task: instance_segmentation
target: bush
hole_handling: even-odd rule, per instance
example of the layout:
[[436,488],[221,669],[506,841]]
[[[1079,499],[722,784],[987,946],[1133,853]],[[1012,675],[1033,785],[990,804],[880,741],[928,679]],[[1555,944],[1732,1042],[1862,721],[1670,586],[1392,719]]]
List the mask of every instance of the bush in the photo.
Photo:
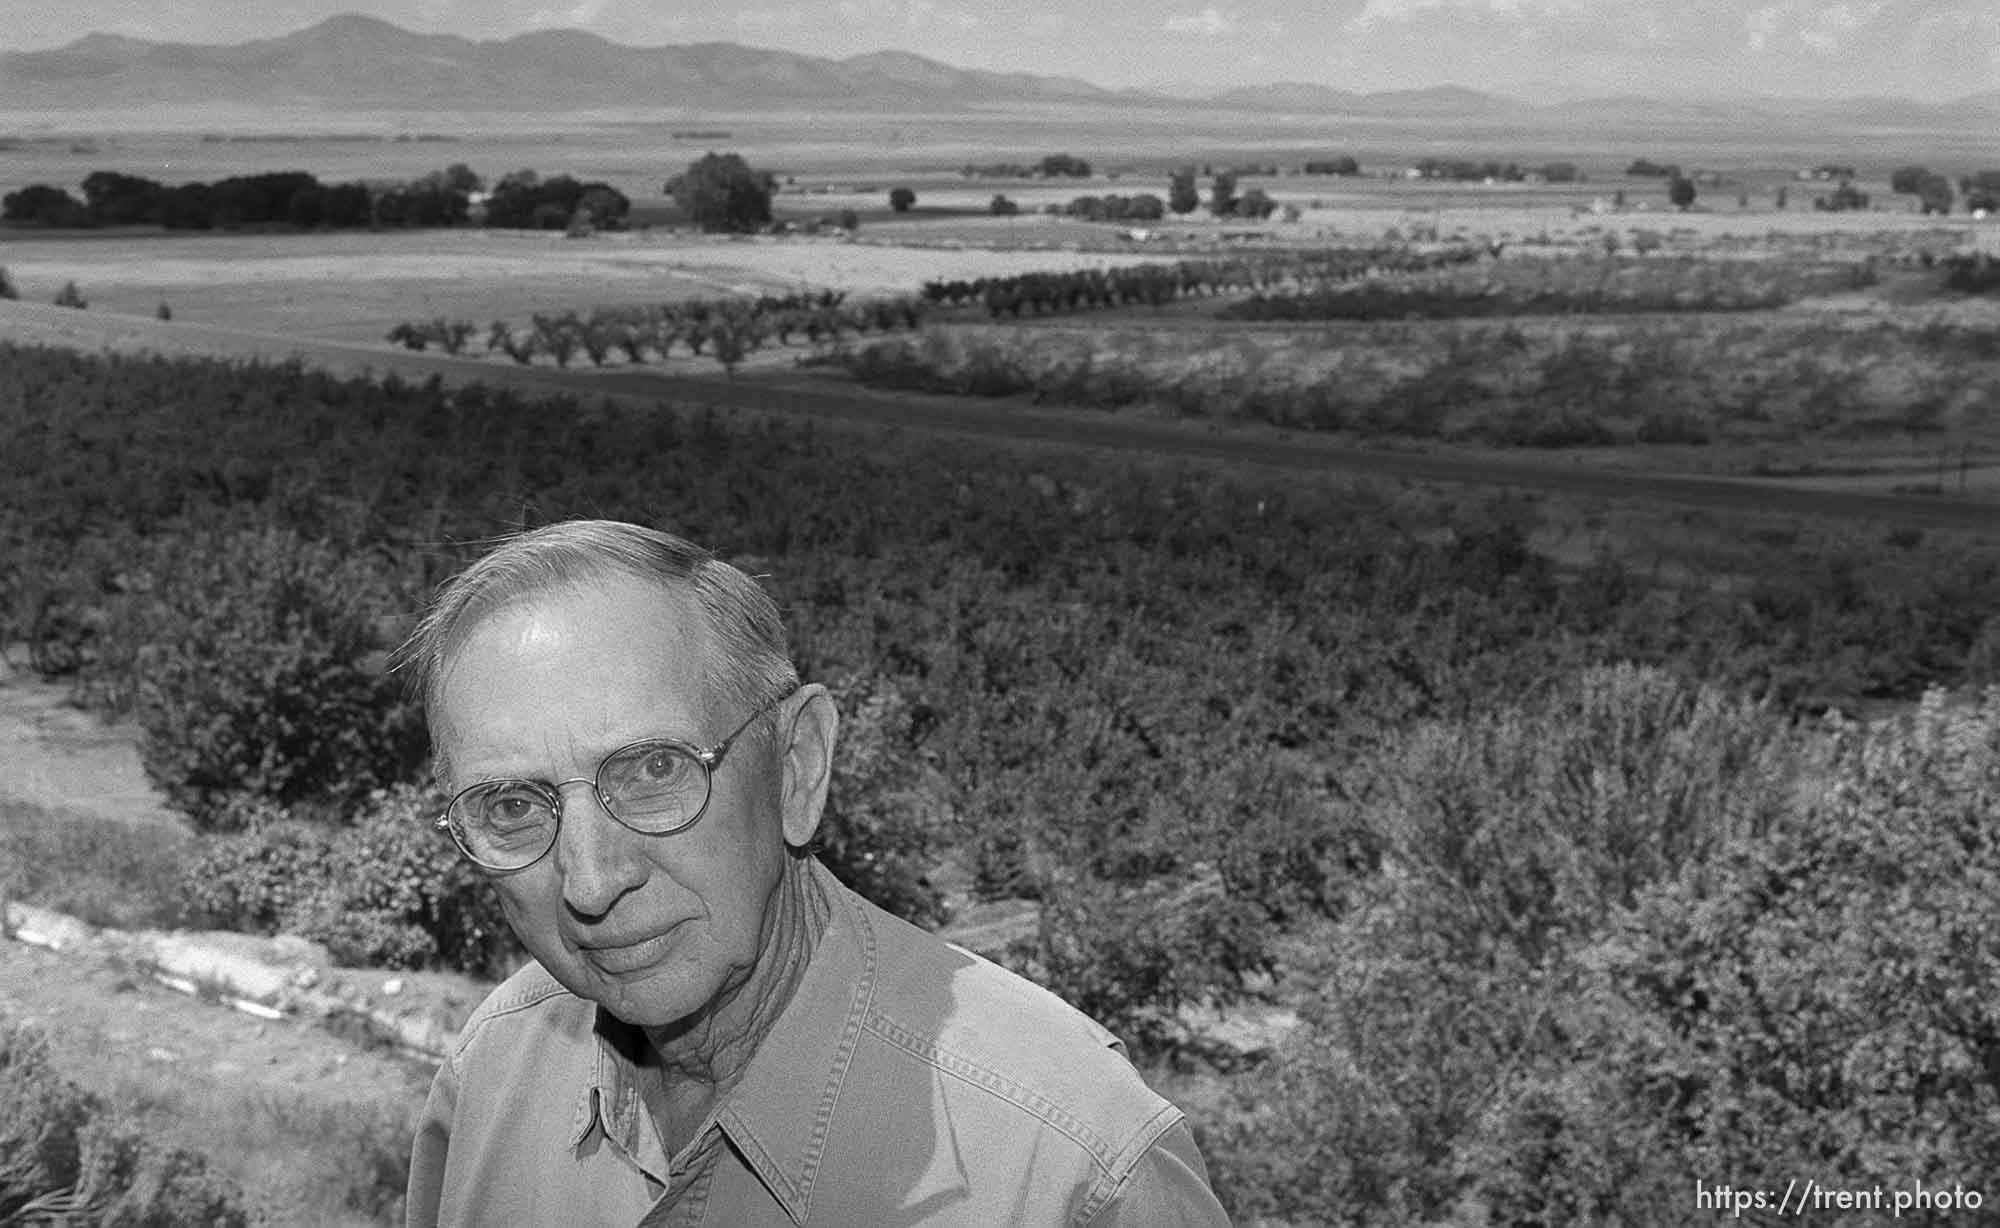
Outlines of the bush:
[[921,925],[933,926],[944,920],[941,895],[927,877],[935,859],[943,789],[936,784],[924,760],[923,745],[935,721],[925,707],[910,704],[891,683],[859,680],[841,687],[842,726],[834,779],[814,850],[841,881],[882,908]]
[[1240,1110],[1218,1125],[1214,1156],[1219,1180],[1239,1215],[1275,1211],[1321,1223],[1678,1221],[1646,1210],[1691,1168],[1657,1159],[1666,1110],[1634,1097],[1617,1062],[1599,1058],[1608,992],[1577,953],[1585,941],[1681,872],[1715,864],[1741,841],[1759,839],[1783,821],[1812,762],[1795,736],[1764,710],[1653,668],[1591,668],[1508,710],[1412,727],[1354,783],[1360,811],[1373,826],[1382,872],[1354,883],[1349,910],[1302,943],[1298,981],[1316,987],[1303,1012],[1308,1027],[1243,1090]]
[[889,203],[893,211],[899,213],[908,213],[917,200],[914,190],[900,186],[891,190],[888,197]]
[[1026,950],[1012,951],[1010,962],[1025,966],[1051,990],[1119,1036],[1142,1063],[1179,1048],[1187,1040],[1176,1013],[1184,1006],[1233,1003],[1243,997],[1245,975],[1269,971],[1267,916],[1256,903],[1231,896],[1218,876],[1199,876],[1178,881],[1166,875],[1132,887],[1075,874],[1059,885],[1045,887],[1038,937]]
[[28,1028],[0,1022],[0,1103],[8,1107],[0,1117],[0,1224],[89,1224],[117,1228],[172,1228],[192,1224],[236,1228],[252,1222],[236,1186],[196,1154],[159,1144],[135,1124],[108,1117],[102,1102],[57,1074],[50,1063],[46,1041]]
[[251,933],[292,933],[325,944],[336,962],[353,966],[401,968],[448,968],[491,977],[504,976],[517,960],[519,950],[488,881],[432,823],[448,799],[429,789],[400,785],[368,800],[363,817],[349,829],[335,830],[270,811],[250,821],[245,831],[212,838],[184,883],[199,924]]
[[173,804],[189,815],[199,830],[228,826],[231,798],[242,793],[283,806],[309,804],[335,810],[414,773],[425,755],[426,739],[416,707],[386,675],[377,613],[403,605],[388,592],[370,560],[280,529],[201,533],[156,548],[138,567],[146,572],[114,612],[110,642],[128,645],[145,770]]
[[776,183],[770,174],[754,170],[739,154],[710,154],[691,164],[684,173],[668,183],[665,190],[696,225],[705,231],[752,232],[772,221],[771,200]]
[[1634,1101],[1674,1129],[1672,1141],[1688,1172],[1722,1160],[1745,1185],[1778,1180],[1810,1164],[1828,1183],[1950,1182],[1986,1170],[2000,1147],[2000,953],[1990,939],[2000,928],[2000,839],[1990,818],[2000,800],[2000,691],[1970,705],[1933,690],[1912,713],[1874,727],[1837,723],[1827,736],[1836,757],[1781,829],[1733,842],[1721,855],[1660,885],[1596,943],[1590,959],[1604,969],[1623,1013],[1603,1030],[1600,1062],[1625,1073]]
[[85,309],[88,305],[87,301],[81,294],[74,280],[66,282],[53,301],[53,305],[77,309]]

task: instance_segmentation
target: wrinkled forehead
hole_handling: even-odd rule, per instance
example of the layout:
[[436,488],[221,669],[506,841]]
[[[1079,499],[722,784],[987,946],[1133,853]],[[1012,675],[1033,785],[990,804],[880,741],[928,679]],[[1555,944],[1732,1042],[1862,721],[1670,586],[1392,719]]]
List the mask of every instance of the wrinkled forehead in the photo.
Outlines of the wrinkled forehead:
[[434,720],[455,679],[499,669],[542,671],[558,677],[567,670],[612,679],[624,672],[684,680],[689,703],[705,704],[717,677],[716,635],[689,586],[616,574],[564,581],[527,590],[486,592],[469,601],[441,645],[427,703]]

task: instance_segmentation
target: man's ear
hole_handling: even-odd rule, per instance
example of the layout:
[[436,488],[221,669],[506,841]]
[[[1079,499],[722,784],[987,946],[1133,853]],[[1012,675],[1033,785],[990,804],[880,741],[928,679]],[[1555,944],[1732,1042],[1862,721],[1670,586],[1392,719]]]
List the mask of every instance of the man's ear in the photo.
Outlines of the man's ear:
[[829,789],[839,718],[836,705],[823,685],[808,684],[781,710],[780,736],[784,754],[784,777],[781,801],[784,835],[787,845],[801,849],[809,843],[820,822]]

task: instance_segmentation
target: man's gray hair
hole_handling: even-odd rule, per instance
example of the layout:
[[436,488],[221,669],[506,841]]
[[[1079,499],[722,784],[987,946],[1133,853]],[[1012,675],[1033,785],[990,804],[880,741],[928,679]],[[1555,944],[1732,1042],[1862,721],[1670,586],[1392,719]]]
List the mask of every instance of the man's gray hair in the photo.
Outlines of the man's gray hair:
[[494,548],[441,586],[426,614],[396,655],[394,668],[408,671],[410,684],[434,719],[443,671],[454,649],[480,618],[523,598],[578,588],[613,578],[628,578],[688,592],[713,632],[718,658],[708,664],[709,683],[723,699],[746,712],[796,689],[800,679],[788,652],[785,629],[776,603],[753,578],[699,546],[667,532],[618,521],[573,519],[502,538]]

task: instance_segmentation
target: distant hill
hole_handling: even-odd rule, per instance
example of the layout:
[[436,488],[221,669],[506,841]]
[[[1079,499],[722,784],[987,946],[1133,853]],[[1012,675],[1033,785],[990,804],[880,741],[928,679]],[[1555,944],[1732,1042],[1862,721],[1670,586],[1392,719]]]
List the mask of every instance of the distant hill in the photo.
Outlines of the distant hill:
[[1457,86],[1365,93],[1306,83],[1259,84],[1198,98],[1102,88],[1078,79],[962,69],[907,52],[885,51],[838,60],[728,43],[631,47],[580,30],[544,30],[494,42],[416,33],[368,16],[343,15],[286,36],[230,45],[174,44],[97,33],[51,51],[0,53],[0,107],[20,109],[128,108],[196,103],[362,110],[550,111],[634,107],[694,107],[709,109],[883,108],[941,110],[996,103],[1179,107],[1362,117],[1558,119],[1586,123],[1778,121],[1904,127],[2000,116],[2000,90],[1938,105],[1884,97],[1818,101],[1770,99],[1675,101],[1620,97],[1541,106]]
[[577,30],[539,31],[496,42],[414,33],[375,18],[347,14],[284,37],[223,46],[160,43],[96,34],[55,50],[0,54],[0,105],[21,108],[116,108],[175,103],[289,104],[351,109],[442,108],[476,110],[547,110],[644,106],[758,107],[943,105],[1001,101],[1114,101],[1115,93],[1074,79],[959,69],[911,54],[890,51],[837,60],[724,43],[632,48]]

